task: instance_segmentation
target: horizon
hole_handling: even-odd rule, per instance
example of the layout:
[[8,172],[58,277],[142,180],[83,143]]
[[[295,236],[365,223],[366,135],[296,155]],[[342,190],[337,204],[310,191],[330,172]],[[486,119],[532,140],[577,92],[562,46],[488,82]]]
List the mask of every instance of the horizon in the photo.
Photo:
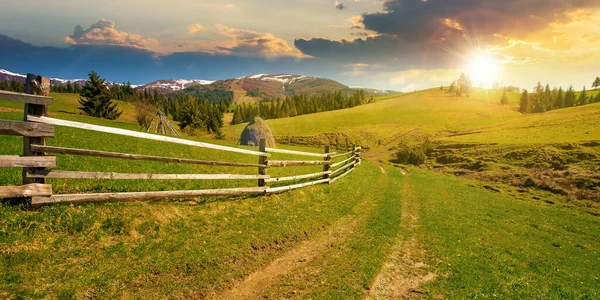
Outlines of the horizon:
[[[19,3],[4,3],[0,18],[0,68],[21,74],[36,72],[48,77],[68,79],[84,78],[91,69],[112,82],[130,82],[135,85],[168,79],[220,80],[255,74],[293,74],[332,79],[349,86],[406,92],[448,85],[464,71],[472,78],[474,87],[491,87],[494,83],[531,90],[537,82],[558,86],[590,87],[600,65],[597,54],[600,49],[600,3],[573,1],[544,1],[544,6],[516,1],[492,3],[477,0],[466,4],[435,0],[425,2],[400,0],[364,2],[307,0],[293,3],[272,3],[262,0],[244,1],[180,1],[176,3],[157,0],[143,2],[145,13],[138,13],[142,1],[123,3],[108,1],[90,11],[90,1],[68,1],[60,4],[26,0]],[[34,12],[22,10],[28,3],[39,8]],[[288,20],[295,17],[302,20],[302,26]]]

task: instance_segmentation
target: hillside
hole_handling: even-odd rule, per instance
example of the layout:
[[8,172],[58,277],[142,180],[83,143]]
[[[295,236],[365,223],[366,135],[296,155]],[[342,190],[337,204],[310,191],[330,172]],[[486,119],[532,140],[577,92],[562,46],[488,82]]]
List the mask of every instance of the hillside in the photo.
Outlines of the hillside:
[[[260,197],[202,198],[186,201],[134,202],[74,206],[54,205],[35,212],[3,202],[0,212],[0,298],[196,298],[223,299],[240,295],[245,298],[344,299],[458,298],[599,298],[600,205],[592,201],[578,201],[553,191],[501,182],[500,170],[515,173],[538,159],[538,169],[546,157],[561,157],[579,161],[565,160],[569,173],[592,176],[579,178],[580,185],[599,173],[582,170],[597,167],[599,138],[595,120],[600,112],[599,104],[525,116],[515,111],[517,95],[511,95],[511,106],[498,106],[499,93],[479,90],[468,100],[433,89],[390,98],[382,97],[375,103],[344,110],[268,121],[276,135],[318,136],[323,133],[340,133],[371,148],[361,168],[338,183]],[[56,137],[47,140],[49,145],[155,155],[255,163],[257,158],[56,126]],[[244,183],[181,181],[51,179],[55,193],[168,190],[239,186]],[[171,164],[58,155],[59,170],[171,173],[231,172],[231,168]],[[116,122],[76,115],[77,95],[53,94],[56,103],[49,109],[52,117],[134,130],[135,109],[129,103],[117,102],[124,113]],[[422,168],[389,163],[399,142],[418,142],[428,134],[437,146],[434,154]],[[22,152],[22,137],[0,136],[0,155],[16,155]],[[0,101],[0,119],[22,120],[22,104]],[[5,168],[0,169],[1,184],[20,184],[21,169]],[[231,140],[192,139],[233,146],[242,124],[224,128]],[[480,160],[485,165],[479,176],[462,173]],[[269,175],[293,174],[293,168],[269,169]],[[272,159],[294,159],[294,155],[274,155]],[[440,157],[463,160],[451,165]],[[540,171],[541,177],[561,179]],[[323,151],[293,146],[297,150]],[[534,150],[541,147],[545,150],[539,155]],[[305,171],[319,172],[319,166]]]

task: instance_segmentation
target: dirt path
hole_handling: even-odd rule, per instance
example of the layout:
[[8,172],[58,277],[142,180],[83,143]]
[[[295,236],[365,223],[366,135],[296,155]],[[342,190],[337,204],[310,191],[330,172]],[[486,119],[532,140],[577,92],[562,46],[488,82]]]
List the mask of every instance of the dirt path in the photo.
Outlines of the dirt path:
[[425,270],[426,264],[422,262],[424,255],[424,250],[418,239],[417,230],[419,226],[419,214],[420,204],[414,195],[412,186],[408,177],[403,183],[402,188],[403,192],[402,221],[405,236],[399,237],[399,241],[393,246],[391,253],[384,264],[381,271],[376,277],[368,295],[366,299],[406,299],[421,298],[421,293],[418,289],[420,285],[436,278],[435,274],[429,273]]
[[267,265],[263,268],[251,274],[239,282],[235,283],[233,288],[217,295],[212,295],[209,299],[255,299],[262,298],[263,292],[269,288],[278,284],[284,275],[293,274],[299,272],[308,265],[312,261],[326,255],[333,246],[346,240],[353,234],[374,208],[373,199],[367,196],[358,204],[353,208],[353,212],[340,219],[313,239],[305,241],[298,246],[290,250]]

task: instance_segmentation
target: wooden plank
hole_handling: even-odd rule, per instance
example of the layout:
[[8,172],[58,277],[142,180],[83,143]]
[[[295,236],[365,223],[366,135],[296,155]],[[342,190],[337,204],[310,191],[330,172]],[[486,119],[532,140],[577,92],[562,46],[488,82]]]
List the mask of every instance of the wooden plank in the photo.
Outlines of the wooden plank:
[[289,150],[272,148],[266,148],[266,152],[279,153],[286,154],[299,155],[317,157],[326,157],[335,154],[335,152],[322,154],[318,153],[306,152]]
[[157,180],[239,180],[262,179],[268,179],[269,175],[252,175],[230,174],[144,174],[130,173],[96,172],[63,171],[55,170],[36,170],[27,173],[27,177],[32,178],[50,178],[73,179],[104,179],[127,180],[136,180],[140,179]]
[[[50,79],[46,77],[40,76],[34,74],[28,73],[26,78],[25,87],[25,93],[28,94],[40,96],[48,96],[50,92]],[[43,137],[33,137],[25,136],[23,140],[23,156],[45,156],[45,153],[41,152],[33,152],[29,149],[31,145],[39,145],[46,146],[46,139]],[[48,105],[31,103],[26,103],[24,106],[24,121],[27,121],[27,116],[30,115],[48,116]],[[46,182],[44,178],[36,179],[28,178],[25,176],[29,168],[24,168],[22,171],[22,184],[28,184],[32,183],[45,184]],[[42,170],[45,168],[37,168]]]
[[12,156],[4,155],[0,157],[0,167],[21,167],[25,168],[52,167],[56,167],[56,157],[52,156]]
[[139,160],[154,161],[170,163],[195,164],[198,165],[225,166],[244,167],[262,167],[262,165],[254,164],[230,162],[212,161],[189,159],[166,157],[121,153],[92,150],[47,146],[31,145],[30,147],[32,151],[45,152],[49,153],[77,155],[98,157],[115,158],[134,160]]
[[275,160],[273,161],[268,161],[268,166],[275,167],[299,166],[309,166],[322,165],[331,164],[334,162],[330,161],[285,161]]
[[34,116],[30,115],[26,119],[29,121],[62,126],[83,129],[107,133],[139,138],[185,145],[224,151],[239,153],[258,156],[270,156],[270,154],[261,152],[237,148],[206,143],[178,138],[157,135],[141,132],[116,128],[101,126],[78,122],[62,120],[58,119],[41,116]]
[[340,175],[339,176],[332,179],[331,180],[329,183],[332,184],[338,180],[344,177],[353,172],[355,168],[354,167],[352,168],[346,172]]
[[341,161],[337,163],[332,164],[331,167],[334,168],[338,166],[342,165],[347,162],[354,159],[355,157],[353,156],[345,160]]
[[4,100],[25,103],[41,105],[45,105],[45,106],[53,104],[53,98],[51,97],[34,95],[19,93],[0,90],[0,100]]
[[14,198],[33,197],[52,196],[52,186],[47,184],[27,184],[29,185],[15,186],[0,186],[0,198]]
[[354,167],[359,164],[356,162],[352,162],[339,168],[331,172],[333,173],[329,176],[333,176],[337,174],[342,172],[344,170],[350,167]]
[[266,189],[266,193],[271,193],[288,191],[291,190],[305,187],[323,183],[327,183],[331,180],[329,179],[321,179],[321,180],[304,183],[293,185],[281,187],[271,188]]
[[18,121],[0,120],[0,135],[22,136],[31,137],[54,137],[54,127],[53,125],[38,123]]
[[56,203],[81,203],[100,202],[123,201],[153,200],[195,198],[206,196],[233,196],[257,194],[264,194],[268,187],[254,187],[250,188],[215,189],[205,190],[164,191],[150,192],[137,192],[115,193],[83,194],[73,194],[55,195],[46,198],[36,197],[32,197],[32,206],[35,207]]
[[322,172],[309,174],[293,176],[286,177],[270,178],[265,180],[267,183],[274,182],[292,181],[317,177],[327,175],[329,175],[333,172],[329,171],[325,171],[327,172]]
[[332,159],[340,157],[345,156],[352,154],[352,151],[347,152],[343,153],[330,156]]

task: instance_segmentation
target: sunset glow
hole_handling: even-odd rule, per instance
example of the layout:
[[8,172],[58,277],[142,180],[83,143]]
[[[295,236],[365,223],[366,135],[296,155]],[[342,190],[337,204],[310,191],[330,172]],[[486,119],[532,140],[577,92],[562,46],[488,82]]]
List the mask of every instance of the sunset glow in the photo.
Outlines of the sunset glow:
[[473,82],[474,86],[480,87],[491,88],[494,82],[498,82],[499,67],[496,61],[489,57],[482,54],[476,54],[469,59],[468,67],[466,67],[467,73]]

